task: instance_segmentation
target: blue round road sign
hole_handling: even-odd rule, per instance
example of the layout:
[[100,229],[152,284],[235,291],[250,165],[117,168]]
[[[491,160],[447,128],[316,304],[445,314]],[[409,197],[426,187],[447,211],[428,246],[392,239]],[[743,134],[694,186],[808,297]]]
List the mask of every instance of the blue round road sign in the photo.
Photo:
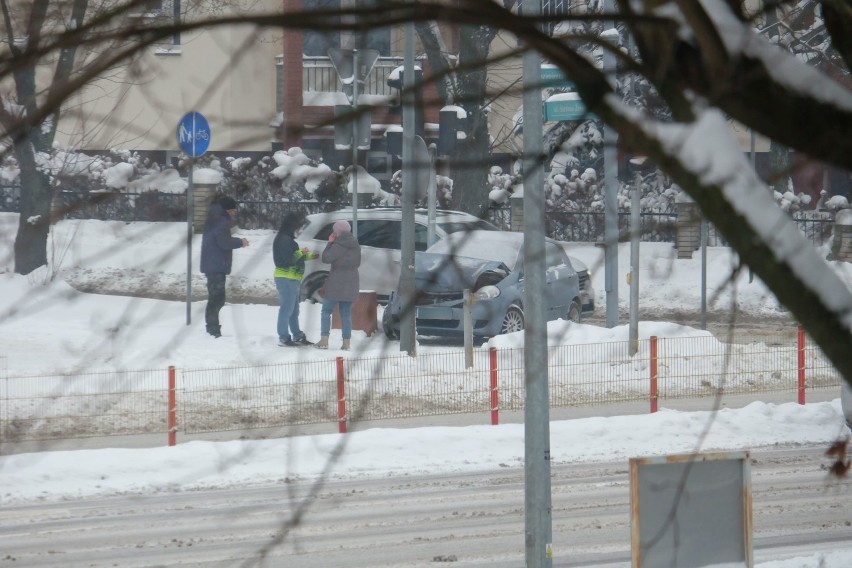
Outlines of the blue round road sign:
[[189,157],[196,158],[200,157],[206,152],[210,144],[211,134],[209,125],[206,119],[202,114],[193,111],[188,113],[181,119],[177,128],[177,138],[179,146]]

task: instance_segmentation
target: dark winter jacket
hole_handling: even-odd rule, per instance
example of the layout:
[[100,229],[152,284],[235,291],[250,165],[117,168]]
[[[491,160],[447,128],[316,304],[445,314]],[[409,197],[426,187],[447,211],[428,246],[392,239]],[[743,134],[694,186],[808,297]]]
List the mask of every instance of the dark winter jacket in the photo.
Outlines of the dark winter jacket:
[[282,230],[277,233],[273,243],[273,258],[275,266],[274,277],[279,278],[286,278],[296,280],[301,280],[305,269],[305,261],[317,258],[315,254],[308,253],[306,254],[301,251],[297,242],[293,234]]
[[231,228],[235,225],[235,221],[217,202],[211,205],[206,222],[202,240],[200,266],[201,272],[205,274],[218,273],[230,274],[232,266],[232,249],[242,248],[242,240],[231,236]]
[[323,252],[321,258],[322,262],[331,265],[330,273],[325,286],[324,297],[332,300],[353,302],[358,299],[359,287],[359,277],[358,268],[361,262],[361,253],[360,246],[356,238],[350,232],[339,234],[334,242],[329,242]]

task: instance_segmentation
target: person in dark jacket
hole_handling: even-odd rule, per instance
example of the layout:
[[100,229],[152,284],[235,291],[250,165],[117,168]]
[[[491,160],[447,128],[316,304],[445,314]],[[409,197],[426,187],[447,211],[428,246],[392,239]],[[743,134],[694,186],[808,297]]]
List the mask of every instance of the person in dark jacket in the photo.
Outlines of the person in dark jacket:
[[231,237],[231,229],[236,224],[237,204],[233,198],[226,196],[211,204],[203,233],[200,260],[200,271],[205,274],[207,281],[208,300],[205,312],[205,320],[207,333],[216,338],[221,337],[221,327],[219,319],[219,312],[226,302],[225,291],[226,276],[231,273],[233,249],[250,246],[248,239]]
[[295,239],[304,222],[304,217],[297,213],[289,213],[284,217],[273,243],[274,278],[280,301],[277,324],[277,330],[280,346],[312,345],[301,330],[299,324],[300,286],[305,267],[305,261],[318,258],[317,254],[311,252],[306,248],[300,248]]
[[359,268],[361,261],[361,252],[359,243],[352,233],[350,223],[344,220],[335,222],[327,244],[321,256],[321,262],[332,265],[324,288],[321,315],[321,338],[315,347],[327,350],[330,331],[331,318],[334,307],[338,306],[342,331],[342,350],[349,350],[352,329],[351,308],[359,293]]

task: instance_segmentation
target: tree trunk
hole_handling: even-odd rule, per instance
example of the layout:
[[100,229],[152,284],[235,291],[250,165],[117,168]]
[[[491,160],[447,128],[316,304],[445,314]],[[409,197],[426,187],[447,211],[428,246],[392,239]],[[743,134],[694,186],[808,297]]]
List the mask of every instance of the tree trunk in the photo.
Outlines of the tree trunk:
[[51,190],[46,176],[37,170],[33,145],[29,137],[16,144],[15,150],[20,169],[21,195],[19,225],[15,241],[15,272],[23,275],[28,274],[38,268],[47,264],[47,240],[50,224]]
[[487,211],[489,189],[487,185],[487,177],[490,159],[490,138],[488,129],[487,112],[480,102],[486,99],[487,67],[481,65],[473,70],[466,67],[473,62],[481,62],[487,60],[494,34],[493,30],[483,26],[462,26],[460,33],[459,67],[465,70],[457,72],[458,100],[467,113],[466,138],[459,145],[457,154],[459,166],[452,171],[454,182],[451,204],[454,208],[483,218]]
[[784,175],[774,178],[771,184],[774,190],[782,193],[787,192],[788,180],[791,173],[790,168],[791,161],[788,148],[771,139],[769,157],[771,172],[780,172]]
[[484,113],[473,110],[476,116],[470,117],[474,122],[474,128],[468,132],[468,137],[458,145],[456,166],[452,170],[452,175],[454,182],[451,202],[453,209],[464,211],[479,217],[484,217],[487,212],[489,188],[487,184],[488,164],[490,146]]

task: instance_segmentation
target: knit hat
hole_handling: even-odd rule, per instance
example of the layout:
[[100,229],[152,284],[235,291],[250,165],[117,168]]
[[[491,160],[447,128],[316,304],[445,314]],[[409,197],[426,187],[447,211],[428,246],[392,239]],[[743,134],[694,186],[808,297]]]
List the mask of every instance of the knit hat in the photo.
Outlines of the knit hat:
[[225,210],[237,209],[237,203],[232,197],[226,196],[221,198],[219,202],[222,208]]
[[339,220],[334,223],[333,228],[333,233],[337,236],[343,233],[347,233],[351,232],[351,228],[349,222],[344,220]]

